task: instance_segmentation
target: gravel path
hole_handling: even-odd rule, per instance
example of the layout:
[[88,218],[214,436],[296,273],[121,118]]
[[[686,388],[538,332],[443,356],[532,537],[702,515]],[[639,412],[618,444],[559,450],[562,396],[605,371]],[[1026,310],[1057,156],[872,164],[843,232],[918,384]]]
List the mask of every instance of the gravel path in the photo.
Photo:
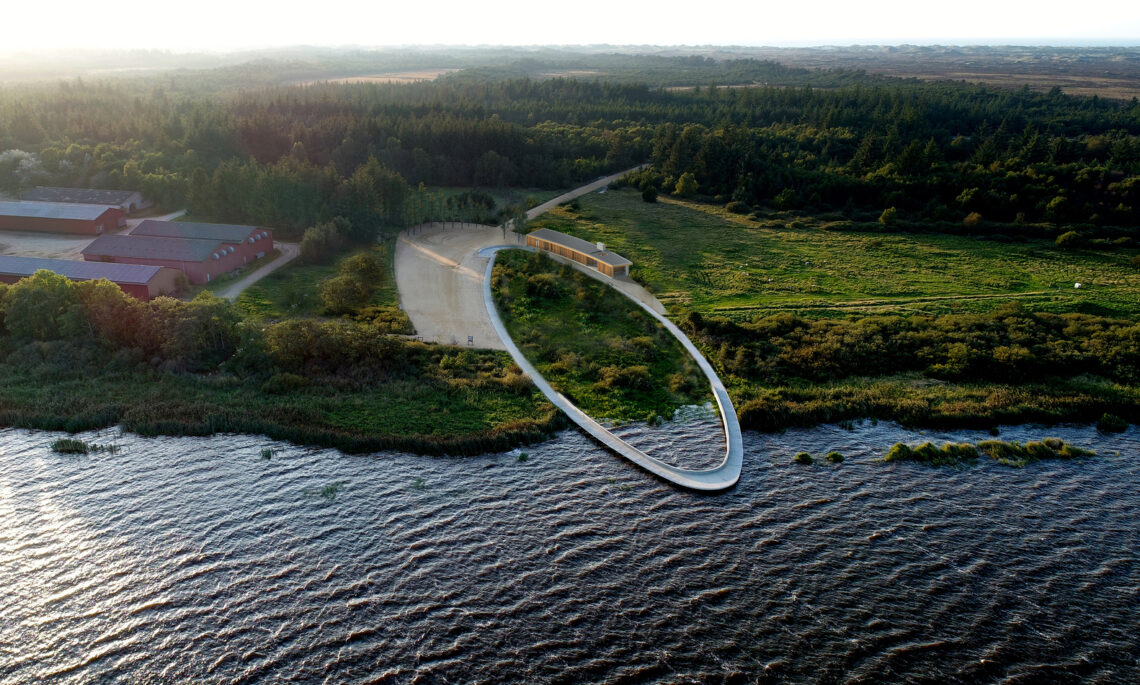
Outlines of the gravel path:
[[232,301],[236,300],[243,291],[267,276],[295,259],[299,256],[299,244],[293,243],[275,242],[274,246],[279,252],[278,257],[225,288],[215,293],[219,297]]

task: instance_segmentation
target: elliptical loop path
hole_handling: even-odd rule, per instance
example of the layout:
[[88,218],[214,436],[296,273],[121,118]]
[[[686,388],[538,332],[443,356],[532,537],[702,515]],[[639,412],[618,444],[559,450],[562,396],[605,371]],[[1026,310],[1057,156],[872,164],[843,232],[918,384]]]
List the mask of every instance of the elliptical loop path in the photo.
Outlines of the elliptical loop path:
[[508,249],[521,249],[516,246],[503,245],[482,248],[478,255],[489,258],[483,278],[483,294],[485,306],[493,327],[511,356],[549,400],[581,428],[608,447],[649,472],[680,486],[701,491],[717,491],[729,488],[739,480],[743,459],[743,446],[738,418],[727,391],[711,366],[684,333],[670,321],[647,305],[617,288],[660,323],[677,339],[697,363],[708,380],[717,403],[725,433],[727,446],[724,460],[715,468],[703,470],[688,470],[675,467],[653,457],[625,442],[587,415],[560,393],[555,390],[521,352],[509,335],[494,303],[491,286],[492,272],[497,251]]

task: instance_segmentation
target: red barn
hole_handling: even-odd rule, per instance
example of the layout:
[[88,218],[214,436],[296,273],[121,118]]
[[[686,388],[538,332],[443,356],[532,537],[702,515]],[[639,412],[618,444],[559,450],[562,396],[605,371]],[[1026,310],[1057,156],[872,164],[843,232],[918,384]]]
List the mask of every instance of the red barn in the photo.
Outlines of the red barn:
[[273,238],[270,230],[253,226],[222,224],[144,220],[130,232],[130,236],[143,236],[190,240],[221,241],[228,249],[232,247],[233,261],[240,266],[260,258],[273,249]]
[[47,202],[0,202],[0,229],[6,230],[68,233],[99,235],[116,229],[125,223],[125,213],[119,208],[102,205],[74,204]]
[[129,190],[111,190],[97,189],[38,186],[32,190],[28,191],[21,196],[22,200],[42,202],[90,204],[118,207],[128,214],[152,206],[152,203],[144,199],[139,191]]
[[152,265],[167,267],[183,271],[191,284],[204,284],[219,276],[240,267],[243,263],[234,246],[226,244],[219,240],[201,240],[129,235],[105,235],[96,239],[82,251],[84,259],[88,261]]
[[41,270],[48,270],[76,281],[106,279],[118,285],[124,292],[141,300],[147,301],[161,295],[171,295],[177,292],[180,273],[176,270],[162,267],[130,264],[119,264],[26,257],[0,256],[0,282],[14,283]]

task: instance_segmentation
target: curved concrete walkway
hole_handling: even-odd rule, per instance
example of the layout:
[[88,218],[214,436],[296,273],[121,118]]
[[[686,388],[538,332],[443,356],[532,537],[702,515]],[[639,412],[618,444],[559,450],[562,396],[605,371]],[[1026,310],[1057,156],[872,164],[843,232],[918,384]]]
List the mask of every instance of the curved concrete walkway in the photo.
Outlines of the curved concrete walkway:
[[525,357],[510,337],[494,304],[491,286],[491,276],[497,251],[508,249],[521,249],[516,246],[503,245],[483,248],[479,252],[479,256],[489,258],[483,280],[483,296],[486,309],[493,326],[511,356],[550,401],[586,432],[627,459],[648,471],[677,485],[700,491],[717,491],[729,488],[739,481],[743,459],[743,446],[738,418],[727,391],[711,366],[682,331],[666,318],[645,303],[616,287],[664,326],[683,346],[698,364],[708,380],[717,403],[726,437],[727,448],[725,458],[719,466],[704,470],[690,470],[678,468],[661,461],[628,444],[588,416],[561,394],[557,392]]

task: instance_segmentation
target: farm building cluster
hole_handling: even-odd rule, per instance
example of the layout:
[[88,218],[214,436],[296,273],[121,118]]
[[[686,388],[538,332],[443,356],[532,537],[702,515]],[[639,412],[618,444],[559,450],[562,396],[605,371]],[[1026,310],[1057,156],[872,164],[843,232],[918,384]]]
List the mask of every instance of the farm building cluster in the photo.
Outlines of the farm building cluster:
[[93,238],[78,252],[83,261],[14,254],[0,256],[0,282],[14,282],[44,268],[74,280],[107,278],[129,294],[144,300],[176,293],[181,284],[205,284],[264,256],[274,248],[271,230],[252,226],[168,221],[150,219],[127,221],[127,215],[150,206],[137,191],[125,191],[39,187],[24,194],[22,200],[0,202],[0,230],[32,233],[65,234],[74,238]]

